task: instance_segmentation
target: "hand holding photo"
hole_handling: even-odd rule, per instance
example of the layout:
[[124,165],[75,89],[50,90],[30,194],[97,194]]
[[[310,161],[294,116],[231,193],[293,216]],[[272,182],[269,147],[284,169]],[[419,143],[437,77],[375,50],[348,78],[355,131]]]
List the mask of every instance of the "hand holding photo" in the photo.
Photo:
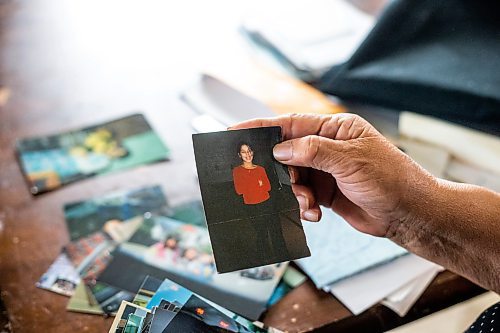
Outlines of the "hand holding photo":
[[281,142],[281,127],[265,127],[261,128],[209,133],[193,134],[193,141],[198,175],[209,233],[218,272],[222,273],[302,258],[310,255],[301,223],[298,203],[292,191],[288,169],[273,158],[272,151],[275,144]]

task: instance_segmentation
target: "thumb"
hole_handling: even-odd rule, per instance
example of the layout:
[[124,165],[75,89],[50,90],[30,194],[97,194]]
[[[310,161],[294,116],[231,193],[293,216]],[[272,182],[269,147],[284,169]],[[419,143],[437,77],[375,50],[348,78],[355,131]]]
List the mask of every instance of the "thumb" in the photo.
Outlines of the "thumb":
[[315,135],[310,135],[304,137],[286,141],[276,145],[273,150],[274,157],[280,162],[289,165],[307,167],[309,167],[327,172],[329,172],[333,163],[335,154],[339,151],[342,141],[338,141]]

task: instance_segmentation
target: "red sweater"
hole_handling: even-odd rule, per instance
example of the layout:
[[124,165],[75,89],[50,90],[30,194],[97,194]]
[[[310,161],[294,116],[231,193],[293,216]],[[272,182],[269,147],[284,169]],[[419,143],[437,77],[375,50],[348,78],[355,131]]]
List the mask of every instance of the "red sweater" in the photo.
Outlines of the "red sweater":
[[233,168],[233,179],[235,190],[238,195],[243,195],[244,204],[257,204],[266,201],[270,196],[268,192],[272,189],[264,167],[257,166],[253,169],[247,169],[240,165],[240,166]]

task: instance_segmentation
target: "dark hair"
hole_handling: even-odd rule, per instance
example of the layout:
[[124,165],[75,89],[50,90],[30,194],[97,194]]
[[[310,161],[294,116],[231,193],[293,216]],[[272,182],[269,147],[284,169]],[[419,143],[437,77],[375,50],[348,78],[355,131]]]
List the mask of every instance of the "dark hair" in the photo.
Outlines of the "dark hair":
[[188,247],[183,250],[181,256],[184,257],[186,256],[186,254],[189,250],[193,250],[195,251],[197,256],[200,255],[200,251],[196,248],[191,246],[192,247]]
[[169,240],[175,240],[177,244],[178,243],[180,242],[180,238],[179,235],[173,234],[172,235],[168,235],[164,240],[163,242],[164,244]]
[[241,147],[244,145],[248,146],[250,149],[250,150],[254,151],[253,150],[250,144],[246,141],[240,141],[237,146],[237,154],[240,155]]

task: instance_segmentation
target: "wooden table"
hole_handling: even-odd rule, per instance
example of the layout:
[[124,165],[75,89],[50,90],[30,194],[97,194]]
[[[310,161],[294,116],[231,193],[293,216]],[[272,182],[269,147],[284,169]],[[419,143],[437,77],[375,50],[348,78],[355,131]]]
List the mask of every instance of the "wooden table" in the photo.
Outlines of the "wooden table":
[[[172,203],[183,201],[199,192],[192,170],[193,160],[189,127],[193,112],[178,99],[178,93],[194,76],[201,61],[218,58],[217,51],[225,47],[224,42],[209,39],[229,33],[224,20],[236,23],[238,15],[220,15],[221,9],[239,13],[251,2],[238,3],[229,0],[171,2],[165,1],[100,1],[96,0],[44,1],[38,0],[27,2],[3,0],[0,5],[0,288],[14,332],[105,332],[111,324],[110,318],[66,312],[67,298],[36,288],[35,283],[69,240],[62,211],[63,203],[96,196],[119,189],[130,189],[149,184],[161,184]],[[126,115],[141,110],[173,150],[172,161],[78,182],[51,193],[32,198],[24,181],[14,154],[14,143],[17,138],[53,133]],[[291,332],[312,330],[345,332],[360,331],[383,331],[481,293],[482,289],[452,273],[444,272],[436,279],[408,316],[402,319],[381,305],[355,317],[332,296],[315,289],[310,281],[294,290],[265,314],[263,319],[266,323]],[[384,1],[352,1],[376,13]]]

